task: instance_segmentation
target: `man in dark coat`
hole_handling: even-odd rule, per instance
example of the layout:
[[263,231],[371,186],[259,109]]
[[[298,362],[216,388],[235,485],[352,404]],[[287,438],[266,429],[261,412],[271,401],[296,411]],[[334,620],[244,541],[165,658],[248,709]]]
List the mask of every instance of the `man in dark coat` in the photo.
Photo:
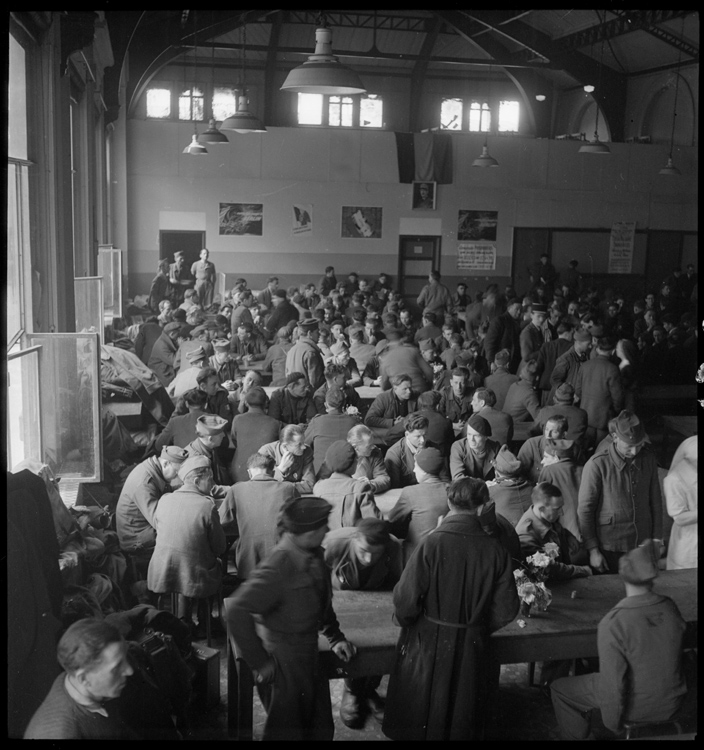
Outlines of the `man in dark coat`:
[[325,376],[325,382],[312,395],[313,400],[317,414],[322,415],[326,413],[325,402],[327,393],[330,388],[336,388],[340,390],[344,397],[341,407],[341,411],[345,411],[350,406],[354,406],[359,411],[361,411],[361,400],[355,388],[348,384],[349,371],[345,365],[332,361],[325,366],[324,374]]
[[385,329],[389,345],[379,356],[379,373],[381,380],[380,384],[383,392],[391,387],[394,377],[401,375],[407,375],[411,380],[413,390],[418,394],[430,389],[433,378],[433,369],[423,358],[419,350],[411,344],[406,342],[397,329]]
[[534,420],[540,409],[540,398],[535,388],[536,372],[536,362],[532,360],[522,366],[519,380],[509,387],[502,411],[512,417],[514,423]]
[[273,392],[271,398],[268,409],[269,416],[285,424],[307,424],[317,412],[311,391],[304,373],[295,371],[286,375],[286,383],[284,387]]
[[536,360],[540,349],[547,340],[550,340],[550,335],[547,331],[546,323],[547,313],[547,305],[539,303],[533,303],[530,308],[530,322],[522,328],[519,336],[521,352],[521,368],[529,361]]
[[488,376],[484,379],[484,387],[491,390],[495,395],[496,402],[493,406],[499,411],[502,409],[508,390],[512,384],[520,379],[517,375],[509,373],[508,368],[510,357],[508,350],[501,350],[495,354],[492,366],[492,374]]
[[292,321],[298,321],[299,317],[299,311],[288,301],[285,290],[281,289],[277,289],[272,298],[273,310],[266,320],[265,328],[268,333],[270,338],[273,338],[277,331]]
[[513,419],[510,415],[498,410],[495,395],[491,389],[486,388],[477,388],[474,392],[471,403],[473,413],[483,417],[489,424],[491,428],[491,438],[500,445],[505,445],[510,443],[513,438],[514,430],[514,426]]
[[509,301],[506,312],[499,315],[491,321],[484,342],[484,349],[487,362],[492,362],[497,352],[503,349],[508,350],[510,355],[508,370],[512,373],[516,373],[521,360],[520,347],[520,329],[519,320],[522,310],[522,305],[519,299],[515,298]]
[[[415,413],[408,416],[403,422],[404,430],[404,437],[390,447],[385,456],[385,464],[390,477],[391,477],[391,488],[400,488],[418,483],[415,473],[415,456],[423,447],[440,447],[427,440],[428,419],[423,416]],[[449,473],[446,466],[440,472],[443,481],[450,482]]]
[[562,320],[557,327],[557,338],[542,344],[536,358],[538,381],[538,387],[541,397],[541,404],[547,404],[549,395],[552,388],[550,380],[557,359],[571,347],[573,341],[574,331],[571,323]]
[[156,316],[151,316],[140,327],[134,342],[134,346],[135,352],[142,362],[147,365],[155,342],[159,339],[163,331]]
[[534,485],[527,480],[522,465],[506,445],[502,445],[494,461],[495,478],[487,482],[489,495],[495,506],[496,512],[509,521],[513,526],[517,524],[524,512],[531,506],[531,495]]
[[427,438],[430,442],[437,445],[444,456],[449,457],[452,444],[455,439],[455,432],[451,420],[438,411],[441,400],[441,394],[435,391],[427,391],[418,397],[418,414],[425,417],[428,421]]
[[577,331],[574,335],[574,345],[557,358],[550,377],[551,389],[546,403],[550,404],[556,390],[561,384],[566,382],[575,387],[579,370],[583,363],[588,360],[591,347],[592,337],[588,331]]
[[542,407],[531,428],[531,434],[542,434],[546,423],[552,416],[561,415],[567,419],[568,425],[566,439],[573,440],[581,447],[584,443],[584,438],[586,433],[588,416],[584,410],[574,404],[574,387],[568,383],[564,383],[556,389],[553,400],[555,404]]
[[182,326],[174,322],[172,323],[167,323],[160,336],[154,343],[148,360],[147,365],[156,375],[161,383],[165,388],[173,381],[176,375],[174,364],[176,353],[178,349],[176,342]]
[[365,417],[365,424],[374,430],[376,435],[388,445],[394,444],[403,433],[403,420],[417,409],[417,394],[413,392],[411,378],[406,374],[398,374],[391,380],[392,389],[381,393],[374,399]]
[[452,446],[450,458],[450,470],[453,481],[461,478],[474,477],[487,481],[494,478],[495,474],[493,462],[501,447],[499,443],[489,439],[492,433],[489,421],[477,414],[473,414],[467,424],[466,439],[456,441]]
[[345,402],[345,395],[342,390],[334,386],[326,391],[325,400],[326,414],[318,414],[311,420],[306,429],[304,437],[305,443],[313,449],[314,455],[314,470],[317,474],[325,460],[326,451],[335,441],[346,440],[350,429],[359,423],[359,418],[343,413]]
[[403,628],[398,641],[395,664],[389,681],[386,710],[382,729],[387,736],[396,740],[452,741],[482,739],[483,721],[489,710],[486,686],[488,675],[486,651],[489,634],[511,622],[518,613],[519,605],[509,554],[499,541],[484,532],[478,517],[489,498],[484,481],[466,478],[452,484],[448,493],[449,512],[439,527],[425,538],[411,558],[394,592],[395,618]]
[[286,375],[295,372],[302,372],[313,391],[320,387],[324,382],[324,365],[320,350],[317,345],[319,334],[318,320],[314,319],[307,319],[299,322],[298,328],[299,332],[298,339],[286,355]]
[[574,457],[575,443],[568,439],[546,439],[544,446],[544,455],[541,468],[538,477],[538,483],[546,482],[558,488],[563,500],[561,526],[568,531],[581,543],[582,537],[578,520],[578,500],[579,486],[581,482],[583,467],[577,464]]
[[332,290],[336,288],[338,283],[335,274],[335,270],[333,266],[329,266],[325,270],[325,274],[320,279],[318,286],[318,293],[322,298],[326,298]]
[[441,390],[441,399],[438,411],[446,416],[457,430],[472,414],[471,402],[473,390],[470,385],[469,378],[469,371],[464,367],[457,367],[451,371],[450,385]]

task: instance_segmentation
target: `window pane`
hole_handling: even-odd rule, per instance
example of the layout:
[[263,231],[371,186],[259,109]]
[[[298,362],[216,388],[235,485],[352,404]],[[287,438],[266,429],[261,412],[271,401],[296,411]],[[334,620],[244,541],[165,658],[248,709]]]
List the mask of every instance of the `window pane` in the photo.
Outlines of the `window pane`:
[[341,115],[342,125],[347,127],[351,127],[353,123],[353,99],[350,97],[344,97],[342,100],[342,110]]
[[441,107],[441,129],[459,130],[461,128],[462,116],[462,99],[443,99]]
[[204,96],[201,90],[195,88],[183,91],[179,98],[179,120],[204,120]]
[[330,96],[329,101],[329,107],[328,118],[330,126],[339,126],[341,123],[341,100],[339,96]]
[[470,105],[469,118],[469,130],[473,132],[479,132],[480,128],[481,116],[481,106],[479,102],[472,101]]
[[154,118],[166,118],[170,117],[171,111],[171,93],[169,89],[159,89],[155,88],[147,90],[147,117]]
[[8,166],[7,201],[7,238],[6,321],[6,330],[8,342],[22,327],[22,288],[21,233],[20,202],[18,192],[18,174],[21,168],[11,162]]
[[298,93],[298,124],[322,124],[323,100],[323,95],[318,94]]
[[481,132],[489,132],[491,128],[491,111],[487,103],[482,103],[481,122]]
[[519,121],[519,101],[501,101],[499,107],[499,119],[498,130],[501,132],[517,132]]
[[369,95],[360,99],[360,127],[377,127],[379,128],[383,126],[383,101],[376,95]]
[[237,94],[236,89],[227,87],[215,87],[213,96],[212,105],[213,117],[219,121],[223,121],[236,112]]
[[7,434],[8,468],[15,467],[19,462],[31,459],[42,460],[39,409],[40,395],[38,381],[38,352],[34,351],[16,358],[8,359],[7,366],[8,387],[7,394]]

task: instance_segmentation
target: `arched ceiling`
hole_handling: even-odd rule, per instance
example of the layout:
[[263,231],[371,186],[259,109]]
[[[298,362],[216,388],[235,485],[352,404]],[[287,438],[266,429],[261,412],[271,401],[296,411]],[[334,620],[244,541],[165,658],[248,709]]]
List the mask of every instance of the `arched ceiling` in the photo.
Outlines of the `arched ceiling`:
[[[629,78],[698,62],[699,20],[697,11],[597,10],[408,10],[346,11],[324,11],[327,24],[333,31],[333,52],[364,76],[365,69],[411,79],[411,91],[420,90],[426,75],[481,77],[499,72],[510,77],[526,97],[539,92],[541,86],[561,92],[601,80],[609,82],[594,94],[610,124],[613,140],[622,139],[626,85]],[[128,110],[163,67],[182,58],[192,64],[238,67],[246,29],[247,66],[263,69],[270,81],[275,71],[291,69],[304,61],[314,48],[314,30],[320,19],[320,11],[270,10],[222,11],[105,11],[116,65],[106,71],[105,99],[113,119],[117,116],[117,92],[125,58],[130,63],[127,87]],[[273,86],[267,86],[266,97],[273,97]]]

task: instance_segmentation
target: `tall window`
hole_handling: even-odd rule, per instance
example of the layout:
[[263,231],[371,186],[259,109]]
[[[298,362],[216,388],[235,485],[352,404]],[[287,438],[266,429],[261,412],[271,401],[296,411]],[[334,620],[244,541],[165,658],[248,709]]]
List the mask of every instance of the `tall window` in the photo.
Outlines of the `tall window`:
[[212,107],[213,118],[219,121],[223,121],[236,113],[237,107],[237,89],[230,87],[215,87],[213,92]]
[[498,132],[517,132],[519,124],[519,101],[500,101],[499,108]]
[[352,97],[330,96],[328,106],[328,120],[330,126],[340,126],[351,127],[353,123],[353,101]]
[[351,127],[356,126],[370,128],[383,128],[383,100],[378,95],[372,94],[360,97],[299,93],[297,101],[297,120],[300,125],[327,125],[333,127]]
[[442,100],[441,109],[441,115],[440,122],[441,129],[454,130],[460,130],[462,126],[463,103],[461,99],[455,98],[447,98]]
[[164,119],[171,117],[171,93],[170,89],[160,88],[152,88],[147,91],[146,101],[148,118],[157,118]]
[[179,97],[179,120],[190,121],[188,120],[200,121],[204,121],[204,95],[202,90],[196,87],[183,90]]
[[368,127],[381,128],[383,125],[383,101],[377,94],[368,94],[360,98],[360,127]]
[[472,101],[470,104],[469,115],[469,130],[473,132],[490,132],[491,126],[491,111],[487,102]]

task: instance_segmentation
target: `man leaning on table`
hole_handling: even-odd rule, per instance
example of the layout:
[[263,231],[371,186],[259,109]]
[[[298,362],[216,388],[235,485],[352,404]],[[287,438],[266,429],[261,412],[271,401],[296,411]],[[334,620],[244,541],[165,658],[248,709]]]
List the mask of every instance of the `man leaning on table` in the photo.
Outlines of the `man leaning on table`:
[[551,696],[559,727],[565,740],[596,739],[591,731],[591,710],[600,709],[603,722],[607,729],[617,733],[626,721],[655,722],[671,720],[681,706],[687,691],[681,661],[685,623],[675,603],[669,597],[652,592],[653,582],[658,574],[657,560],[660,554],[660,544],[654,540],[646,540],[642,545],[624,555],[619,561],[619,570],[627,594],[599,623],[597,637],[600,671],[596,673],[559,679],[551,684]]

